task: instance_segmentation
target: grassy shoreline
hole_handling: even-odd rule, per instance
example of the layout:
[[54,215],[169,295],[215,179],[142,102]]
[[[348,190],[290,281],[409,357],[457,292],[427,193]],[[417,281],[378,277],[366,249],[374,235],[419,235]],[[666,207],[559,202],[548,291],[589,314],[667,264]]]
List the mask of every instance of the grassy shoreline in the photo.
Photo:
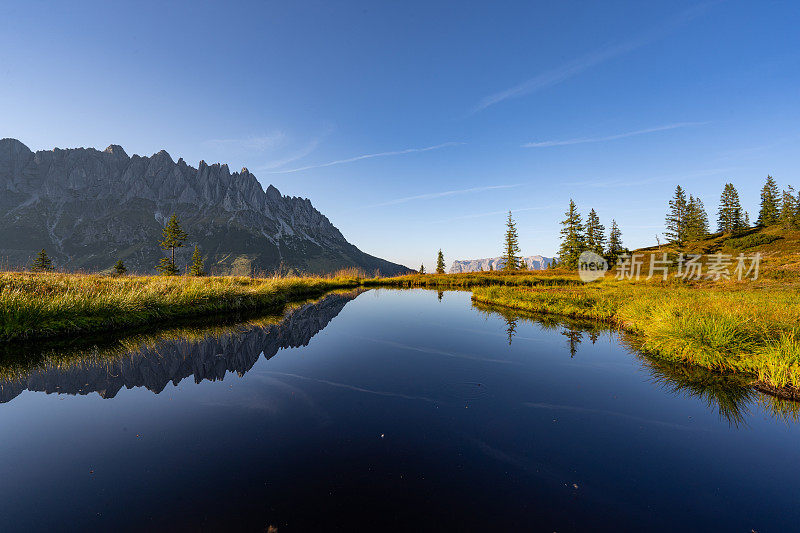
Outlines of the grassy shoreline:
[[796,396],[800,383],[800,306],[796,288],[767,284],[725,284],[694,287],[677,284],[602,281],[598,283],[554,290],[549,288],[489,287],[472,289],[473,301],[525,311],[605,321],[637,336],[640,349],[668,361],[697,365],[715,371],[751,375],[756,386],[782,390],[785,395]]
[[182,277],[136,276],[113,277],[90,274],[54,274],[5,272],[0,274],[0,341],[40,339],[131,329],[150,325],[169,324],[170,320],[219,314],[253,311],[280,311],[286,304],[314,297],[335,289],[358,287],[362,281],[357,275],[348,273],[328,278],[297,277],[256,279],[241,277]]
[[800,388],[800,302],[797,285],[773,282],[722,283],[624,282],[609,280],[583,285],[574,273],[544,271],[508,273],[493,272],[434,275],[412,275],[389,278],[366,278],[354,270],[329,277],[289,277],[285,278],[124,276],[119,278],[90,274],[40,274],[13,272],[0,273],[0,342],[55,338],[167,325],[173,320],[226,313],[279,311],[288,304],[318,296],[331,290],[364,287],[385,287],[471,290],[473,301],[524,311],[606,321],[637,336],[642,350],[668,361],[697,365],[711,370],[753,376],[754,384],[796,395]]

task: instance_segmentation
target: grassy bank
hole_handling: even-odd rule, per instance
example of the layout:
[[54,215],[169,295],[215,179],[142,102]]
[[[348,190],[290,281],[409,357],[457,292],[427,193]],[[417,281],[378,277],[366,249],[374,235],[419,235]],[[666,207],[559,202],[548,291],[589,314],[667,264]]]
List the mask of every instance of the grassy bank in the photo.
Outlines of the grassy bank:
[[521,271],[504,273],[499,271],[450,274],[431,274],[419,275],[415,274],[388,278],[373,278],[364,280],[364,286],[389,286],[409,288],[452,289],[469,289],[477,287],[500,286],[526,287],[543,286],[565,286],[582,284],[575,274],[563,272],[542,270],[544,271]]
[[212,277],[197,278],[185,277],[135,276],[113,277],[96,275],[0,272],[0,340],[37,339],[134,328],[149,325],[167,325],[172,319],[237,312],[281,310],[287,303],[317,296],[332,289],[358,287],[362,281],[356,273],[347,273],[327,278],[296,277],[278,278]]
[[800,305],[796,286],[767,283],[709,284],[695,285],[604,281],[599,283],[561,288],[535,287],[531,288],[495,286],[473,289],[474,301],[527,311],[596,319],[610,322],[637,335],[641,349],[670,361],[695,364],[711,370],[749,374],[771,387],[800,388]]

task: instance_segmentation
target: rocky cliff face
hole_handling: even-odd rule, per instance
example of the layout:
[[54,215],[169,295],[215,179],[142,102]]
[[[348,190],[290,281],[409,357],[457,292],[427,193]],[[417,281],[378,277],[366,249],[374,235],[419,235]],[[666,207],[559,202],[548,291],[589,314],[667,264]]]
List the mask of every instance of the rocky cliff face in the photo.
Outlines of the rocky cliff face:
[[0,144],[0,258],[15,266],[27,265],[37,251],[45,247],[57,266],[68,269],[103,270],[121,258],[132,271],[151,272],[163,253],[157,246],[165,220],[175,212],[190,235],[186,246],[178,256],[178,267],[185,265],[195,243],[205,254],[208,268],[217,273],[249,274],[262,271],[271,272],[280,266],[319,274],[350,266],[390,274],[408,271],[405,267],[365,254],[346,241],[341,232],[305,198],[284,196],[272,185],[265,190],[246,168],[232,174],[226,165],[199,163],[197,169],[163,151],[148,157],[127,154],[123,148],[113,144],[103,151],[83,148],[33,152],[16,139],[1,139]]
[[346,304],[363,292],[357,290],[348,293],[332,294],[289,313],[281,323],[264,327],[256,327],[217,336],[210,335],[201,340],[172,339],[160,341],[153,345],[144,345],[125,354],[106,357],[92,349],[87,350],[88,357],[63,365],[50,365],[31,368],[24,378],[0,380],[0,404],[10,401],[26,390],[60,394],[85,395],[96,392],[103,398],[113,398],[122,388],[144,387],[157,394],[163,391],[171,381],[176,386],[185,378],[192,377],[194,382],[223,380],[227,373],[236,373],[241,377],[254,366],[262,354],[268,360],[282,349],[304,346],[339,314]]
[[[493,258],[468,260],[458,260],[454,261],[449,271],[451,273],[473,272],[494,270],[498,270],[502,269],[504,262],[500,256]],[[525,262],[529,270],[539,270],[548,268],[553,259],[537,255],[522,258]]]

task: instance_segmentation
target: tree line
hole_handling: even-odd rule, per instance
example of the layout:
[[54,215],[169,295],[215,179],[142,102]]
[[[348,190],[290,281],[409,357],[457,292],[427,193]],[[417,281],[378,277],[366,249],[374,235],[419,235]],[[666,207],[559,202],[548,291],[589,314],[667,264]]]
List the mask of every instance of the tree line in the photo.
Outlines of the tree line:
[[[685,190],[678,185],[670,202],[665,224],[665,235],[670,243],[679,245],[689,242],[703,240],[711,234],[709,226],[708,216],[701,200],[691,195],[687,199]],[[789,186],[781,192],[773,177],[768,175],[761,190],[759,215],[755,227],[780,226],[788,230],[800,228],[800,196],[795,193],[794,188]],[[721,194],[717,215],[717,233],[733,234],[752,228],[749,214],[742,209],[738,192],[732,183],[726,183]]]
[[619,255],[628,251],[622,243],[622,233],[615,219],[612,219],[610,228],[607,237],[605,231],[606,229],[595,210],[591,209],[584,223],[574,201],[570,199],[569,207],[565,214],[565,218],[561,223],[561,243],[558,254],[558,260],[551,263],[551,268],[564,267],[571,269],[577,269],[580,255],[586,251],[591,251],[604,258],[611,265],[615,264]]
[[[177,215],[173,214],[170,218],[162,231],[162,241],[158,244],[162,249],[171,251],[169,256],[162,257],[155,268],[162,276],[175,276],[180,274],[180,270],[177,266],[175,259],[175,250],[184,246],[189,234],[182,229]],[[49,272],[54,270],[54,266],[45,249],[42,249],[32,263],[31,270],[35,272]],[[194,250],[188,272],[191,276],[205,276],[204,263],[199,247],[195,245]],[[127,274],[127,268],[120,258],[112,268],[112,275],[121,276]]]

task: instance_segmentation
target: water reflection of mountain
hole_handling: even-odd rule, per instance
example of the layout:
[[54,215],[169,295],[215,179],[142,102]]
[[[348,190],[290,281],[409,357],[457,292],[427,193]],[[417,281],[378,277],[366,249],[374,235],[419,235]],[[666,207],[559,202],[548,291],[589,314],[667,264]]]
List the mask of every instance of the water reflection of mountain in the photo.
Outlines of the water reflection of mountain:
[[278,323],[242,326],[195,331],[189,336],[177,336],[173,338],[137,338],[133,345],[128,341],[119,341],[129,348],[103,351],[93,347],[77,357],[71,356],[68,363],[62,365],[55,356],[47,356],[47,363],[34,365],[17,378],[0,379],[0,403],[8,402],[26,390],[63,394],[88,394],[96,391],[102,398],[112,398],[123,388],[144,387],[158,394],[171,382],[176,385],[185,378],[193,376],[195,382],[222,380],[227,372],[235,372],[241,376],[252,368],[262,354],[268,359],[274,356],[280,349],[307,345],[313,336],[325,328],[360,291],[330,294],[319,300],[291,310]]

